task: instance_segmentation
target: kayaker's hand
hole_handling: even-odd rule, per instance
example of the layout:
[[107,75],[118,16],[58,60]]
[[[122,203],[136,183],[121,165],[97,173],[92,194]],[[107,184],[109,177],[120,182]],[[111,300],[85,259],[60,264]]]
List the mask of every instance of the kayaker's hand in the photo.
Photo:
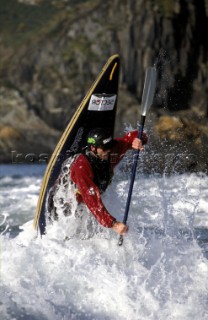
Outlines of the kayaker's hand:
[[113,224],[112,228],[115,232],[121,235],[125,235],[126,234],[128,230],[128,226],[122,223],[123,222],[117,222],[117,221]]
[[135,138],[132,143],[132,148],[136,150],[140,150],[140,151],[144,150],[143,145],[141,140],[137,138]]

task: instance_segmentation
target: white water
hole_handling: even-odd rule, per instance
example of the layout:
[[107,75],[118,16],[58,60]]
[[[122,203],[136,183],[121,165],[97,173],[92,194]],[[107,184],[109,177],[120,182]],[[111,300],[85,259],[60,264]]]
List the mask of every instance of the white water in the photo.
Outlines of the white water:
[[[122,247],[117,246],[117,235],[111,234],[110,239],[71,240],[67,241],[46,238],[41,240],[33,229],[32,223],[43,171],[22,166],[21,172],[13,167],[16,175],[6,166],[1,172],[0,186],[1,190],[0,198],[2,222],[0,265],[0,319],[64,320],[79,319],[111,320],[115,319],[144,320],[165,320],[208,319],[208,262],[206,258],[208,249],[208,213],[207,194],[208,176],[182,175],[168,177],[137,177],[134,190],[129,218],[129,232]],[[120,179],[109,187],[104,197],[105,204],[117,218],[122,217],[125,205],[128,181]],[[24,231],[19,232],[16,227],[23,224]]]

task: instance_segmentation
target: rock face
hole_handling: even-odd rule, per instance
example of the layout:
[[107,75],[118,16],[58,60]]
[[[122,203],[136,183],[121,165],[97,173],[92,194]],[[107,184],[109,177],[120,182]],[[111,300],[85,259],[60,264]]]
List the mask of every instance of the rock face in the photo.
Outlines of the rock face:
[[54,145],[59,135],[57,131],[47,126],[45,122],[35,115],[33,111],[29,110],[25,101],[16,90],[8,89],[2,87],[0,90],[0,116],[1,120],[0,127],[0,147],[3,151],[0,155],[0,162],[17,163],[21,163],[39,161],[39,162],[51,154],[51,149],[50,145]]
[[[207,99],[208,93],[207,60],[208,46],[207,42],[208,22],[203,1],[199,3],[193,0],[173,1],[118,0],[106,1],[93,0],[79,1],[33,1],[21,0],[21,4],[14,0],[10,0],[10,8],[7,1],[1,0],[4,4],[5,15],[13,17],[9,31],[6,22],[8,18],[2,21],[0,59],[1,57],[0,72],[1,99],[0,142],[3,149],[0,161],[10,162],[12,149],[18,152],[52,152],[58,138],[103,65],[111,54],[120,53],[122,65],[120,80],[121,86],[116,130],[116,134],[121,134],[125,123],[131,123],[135,128],[138,116],[138,105],[141,100],[146,66],[155,64],[158,70],[157,92],[154,105],[151,125],[153,129],[151,147],[158,147],[158,141],[168,146],[177,145],[179,140],[192,152],[190,141],[194,141],[194,149],[201,158],[207,151]],[[195,168],[200,170],[202,161],[197,160]],[[189,126],[193,128],[194,133],[190,137]],[[206,160],[202,169],[207,170]],[[6,104],[11,106],[5,109]],[[14,9],[14,15],[10,14]]]
[[198,171],[208,172],[207,146],[208,142],[208,129],[206,125],[199,124],[195,121],[197,117],[196,114],[194,121],[193,119],[194,113],[181,112],[174,115],[163,115],[156,122],[154,127],[153,148],[156,152],[154,153],[161,155],[161,159],[163,159],[163,163],[160,163],[160,167],[158,171],[170,173],[180,173],[188,171],[191,172],[200,172]]

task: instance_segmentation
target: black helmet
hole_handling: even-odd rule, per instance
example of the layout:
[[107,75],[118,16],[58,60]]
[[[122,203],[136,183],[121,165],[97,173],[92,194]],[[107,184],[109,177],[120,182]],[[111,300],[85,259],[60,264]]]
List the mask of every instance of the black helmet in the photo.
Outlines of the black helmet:
[[88,133],[87,140],[87,142],[88,146],[92,146],[99,147],[105,150],[113,148],[117,143],[117,141],[113,139],[108,130],[101,128],[97,128],[92,130]]

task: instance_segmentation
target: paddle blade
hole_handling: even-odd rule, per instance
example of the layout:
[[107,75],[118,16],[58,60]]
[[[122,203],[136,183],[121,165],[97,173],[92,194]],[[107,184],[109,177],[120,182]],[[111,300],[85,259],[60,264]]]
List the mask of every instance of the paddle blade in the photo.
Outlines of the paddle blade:
[[148,67],[146,71],[145,81],[142,98],[141,110],[141,114],[142,116],[146,116],[146,114],[152,104],[155,92],[156,84],[156,79],[157,75],[156,68],[154,67]]

